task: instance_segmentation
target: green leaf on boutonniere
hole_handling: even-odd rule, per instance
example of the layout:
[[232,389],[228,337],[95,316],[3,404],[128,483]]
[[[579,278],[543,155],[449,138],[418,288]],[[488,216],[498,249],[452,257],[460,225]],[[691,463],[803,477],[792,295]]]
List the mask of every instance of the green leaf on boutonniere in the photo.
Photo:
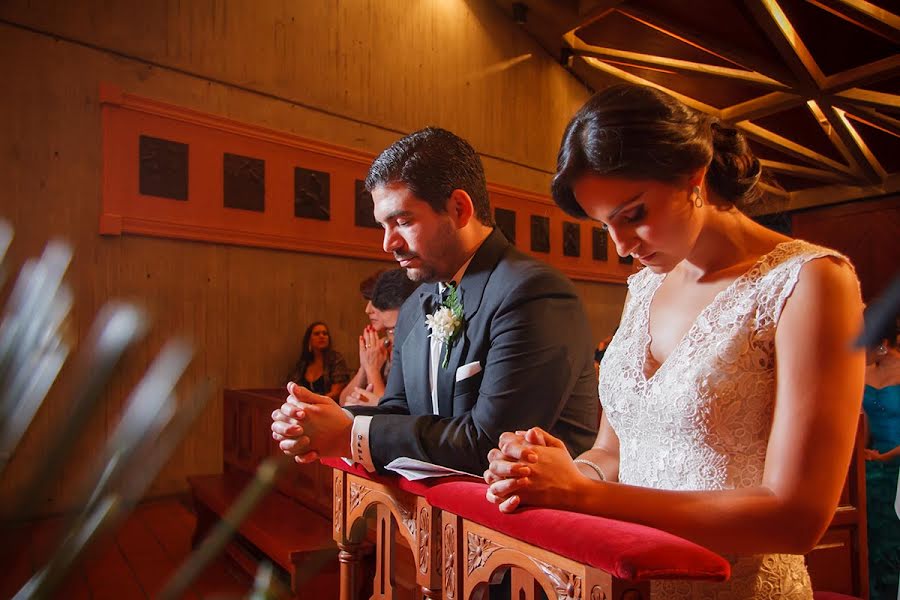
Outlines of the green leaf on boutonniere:
[[454,318],[454,323],[457,323],[450,334],[445,341],[446,349],[442,364],[442,368],[447,368],[449,361],[450,352],[454,344],[458,339],[464,325],[464,310],[461,297],[461,292],[456,284],[451,284],[448,286],[449,292],[447,297],[442,304],[442,307],[448,309]]

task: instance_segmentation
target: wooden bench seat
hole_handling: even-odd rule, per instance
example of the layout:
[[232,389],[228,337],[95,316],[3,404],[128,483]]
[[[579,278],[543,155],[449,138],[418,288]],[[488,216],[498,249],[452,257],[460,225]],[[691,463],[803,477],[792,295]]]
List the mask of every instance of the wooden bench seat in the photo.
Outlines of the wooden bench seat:
[[[265,497],[238,529],[239,535],[256,549],[290,573],[292,592],[297,593],[302,585],[305,593],[314,588],[336,590],[338,585],[338,570],[337,553],[333,541],[330,521],[276,490]],[[198,515],[198,522],[193,541],[195,547],[200,543],[214,524],[228,509],[244,488],[249,478],[241,473],[230,472],[220,475],[193,476],[188,478]],[[237,562],[249,570],[256,568],[251,554],[238,552]]]

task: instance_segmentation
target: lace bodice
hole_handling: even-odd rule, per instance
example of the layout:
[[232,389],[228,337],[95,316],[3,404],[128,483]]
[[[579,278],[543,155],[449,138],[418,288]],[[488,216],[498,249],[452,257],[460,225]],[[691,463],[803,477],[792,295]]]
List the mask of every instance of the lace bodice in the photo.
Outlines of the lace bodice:
[[[699,315],[681,341],[652,376],[643,374],[650,347],[649,320],[650,304],[664,277],[645,268],[628,279],[630,296],[618,330],[604,356],[600,380],[600,398],[609,421],[620,440],[620,483],[670,490],[718,490],[760,485],[775,403],[775,329],[782,310],[797,281],[803,264],[821,256],[843,257],[833,251],[798,240],[780,244],[722,292]],[[653,598],[768,599],[811,599],[812,594],[802,555],[732,556],[732,579],[722,584],[664,582],[653,586]]]

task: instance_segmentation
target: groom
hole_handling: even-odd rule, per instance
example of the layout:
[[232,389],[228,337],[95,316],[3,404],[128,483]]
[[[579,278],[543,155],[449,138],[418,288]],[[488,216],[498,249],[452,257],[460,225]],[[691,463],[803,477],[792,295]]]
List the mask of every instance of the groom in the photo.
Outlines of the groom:
[[592,366],[593,345],[585,312],[572,284],[556,270],[517,251],[493,225],[482,164],[472,146],[447,130],[428,128],[402,138],[383,152],[373,163],[365,183],[373,198],[375,219],[384,227],[384,251],[392,253],[411,280],[423,283],[402,307],[396,328],[392,368],[379,406],[342,409],[331,400],[289,383],[289,396],[282,409],[273,413],[272,433],[283,451],[303,463],[325,456],[351,457],[370,471],[383,472],[386,464],[399,457],[410,457],[480,475],[488,466],[487,451],[497,446],[500,433],[541,426],[563,440],[574,456],[591,447],[598,422],[597,384]]

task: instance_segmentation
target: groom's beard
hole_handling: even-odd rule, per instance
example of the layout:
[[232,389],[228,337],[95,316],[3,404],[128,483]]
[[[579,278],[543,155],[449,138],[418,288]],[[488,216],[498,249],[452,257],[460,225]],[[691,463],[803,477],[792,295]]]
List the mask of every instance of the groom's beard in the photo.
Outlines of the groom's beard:
[[[420,267],[406,267],[405,269],[406,275],[411,281],[419,283],[432,281],[434,276],[434,269],[424,264]],[[405,259],[418,258],[418,256],[413,254],[395,254],[395,259],[399,261]]]
[[419,283],[433,283],[450,281],[463,263],[454,257],[462,256],[459,240],[456,235],[455,228],[448,222],[441,225],[433,239],[429,240],[427,245],[432,251],[427,259],[414,252],[402,253],[395,252],[394,257],[397,261],[416,258],[422,263],[416,267],[406,267],[406,275],[412,281]]
[[[427,264],[423,261],[419,267],[405,267],[407,277],[413,282],[422,283],[433,283],[444,280],[436,275],[436,270],[431,264]],[[398,260],[406,258],[417,258],[422,259],[418,255],[410,254],[399,255]]]

